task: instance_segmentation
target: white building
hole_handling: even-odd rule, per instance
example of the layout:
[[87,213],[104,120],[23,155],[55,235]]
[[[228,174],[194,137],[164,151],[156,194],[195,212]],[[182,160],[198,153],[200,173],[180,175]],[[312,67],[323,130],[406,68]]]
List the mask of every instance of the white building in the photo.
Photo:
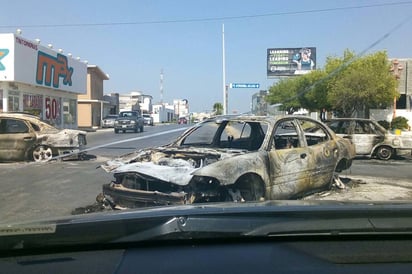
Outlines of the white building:
[[54,125],[61,128],[77,128],[77,95],[86,93],[87,89],[87,64],[77,59],[72,58],[71,54],[64,55],[62,50],[53,50],[52,45],[44,46],[40,45],[40,40],[32,41],[23,37],[19,34],[8,33],[0,34],[0,112],[11,112],[15,111],[32,113]]
[[127,94],[119,94],[119,110],[121,111],[136,110],[143,112],[141,113],[152,113],[153,111],[152,99],[153,99],[151,95],[147,95],[143,94],[140,92],[135,91]]
[[173,99],[174,112],[177,117],[177,118],[184,117],[189,118],[189,107],[188,100],[186,99],[175,99],[174,101]]
[[153,105],[153,112],[152,116],[154,121],[154,123],[166,123],[171,122],[175,120],[174,106],[166,103],[162,104],[159,104]]

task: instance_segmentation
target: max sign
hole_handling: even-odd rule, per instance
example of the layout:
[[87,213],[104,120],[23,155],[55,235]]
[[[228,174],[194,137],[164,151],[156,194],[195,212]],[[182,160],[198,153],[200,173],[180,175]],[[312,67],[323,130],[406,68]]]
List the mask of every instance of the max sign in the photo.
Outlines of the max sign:
[[68,66],[67,57],[61,54],[57,54],[57,57],[54,57],[43,52],[39,51],[38,54],[37,65],[36,80],[37,84],[49,86],[53,85],[54,88],[58,88],[59,84],[60,78],[63,78],[63,84],[66,85],[72,86],[72,80],[73,68]]

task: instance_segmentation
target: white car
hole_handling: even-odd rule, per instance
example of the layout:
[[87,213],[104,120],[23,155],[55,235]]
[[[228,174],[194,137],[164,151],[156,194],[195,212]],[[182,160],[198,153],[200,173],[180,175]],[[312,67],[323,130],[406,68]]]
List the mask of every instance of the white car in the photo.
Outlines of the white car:
[[143,114],[144,122],[145,125],[148,125],[153,126],[154,125],[153,118],[150,114]]
[[357,156],[370,157],[376,157],[382,160],[387,160],[391,158],[401,151],[412,151],[412,135],[402,132],[398,135],[392,133],[384,128],[377,122],[371,119],[355,118],[336,118],[326,122],[327,124],[338,136],[350,139],[355,144]]

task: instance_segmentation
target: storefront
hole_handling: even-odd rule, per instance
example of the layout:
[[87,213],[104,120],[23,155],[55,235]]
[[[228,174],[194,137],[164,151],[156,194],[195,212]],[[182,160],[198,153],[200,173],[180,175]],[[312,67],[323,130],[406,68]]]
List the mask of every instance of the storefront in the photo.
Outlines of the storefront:
[[0,34],[0,112],[27,112],[38,116],[59,128],[77,128],[77,94],[86,94],[87,82],[87,64],[63,54],[63,53],[41,45],[33,41],[28,40],[16,34]]

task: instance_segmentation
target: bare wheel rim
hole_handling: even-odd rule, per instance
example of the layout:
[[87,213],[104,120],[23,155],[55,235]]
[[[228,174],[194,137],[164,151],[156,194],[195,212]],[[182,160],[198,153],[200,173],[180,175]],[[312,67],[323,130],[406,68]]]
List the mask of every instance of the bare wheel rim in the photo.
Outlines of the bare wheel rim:
[[39,146],[33,150],[33,157],[34,161],[38,162],[42,162],[51,160],[53,156],[52,153],[51,147]]
[[387,160],[391,158],[392,154],[392,149],[388,147],[381,147],[378,149],[378,153],[377,153],[379,158],[385,160]]

